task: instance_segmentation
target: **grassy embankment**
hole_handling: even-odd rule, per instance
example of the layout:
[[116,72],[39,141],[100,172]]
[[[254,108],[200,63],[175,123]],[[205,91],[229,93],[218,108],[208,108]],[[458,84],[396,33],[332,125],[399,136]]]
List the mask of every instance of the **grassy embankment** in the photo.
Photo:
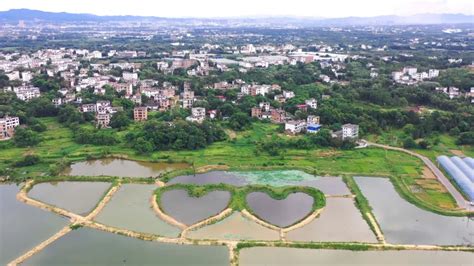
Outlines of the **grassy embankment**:
[[[250,130],[236,133],[233,139],[213,144],[205,149],[192,151],[163,151],[155,152],[149,155],[138,155],[135,151],[123,144],[108,146],[81,145],[73,142],[71,130],[61,125],[53,118],[44,118],[40,119],[47,125],[48,130],[42,134],[43,140],[38,146],[29,148],[15,148],[10,141],[2,143],[0,150],[0,169],[11,168],[12,164],[27,154],[35,154],[41,157],[40,163],[32,166],[15,169],[21,178],[39,178],[50,175],[52,171],[57,169],[59,165],[65,165],[77,161],[108,156],[118,156],[141,161],[187,162],[193,165],[193,169],[210,165],[218,165],[225,166],[232,170],[260,170],[283,169],[299,169],[315,175],[345,175],[349,176],[362,175],[391,177],[403,188],[402,193],[412,196],[417,205],[431,205],[447,211],[455,211],[455,203],[451,196],[442,187],[437,180],[422,178],[423,165],[421,161],[404,153],[374,148],[344,151],[327,148],[306,150],[288,149],[279,156],[271,156],[264,153],[256,154],[255,142],[275,135],[278,126],[270,124],[256,123]],[[176,175],[179,171],[175,173],[170,173],[168,177]],[[122,137],[126,132],[117,133]]]

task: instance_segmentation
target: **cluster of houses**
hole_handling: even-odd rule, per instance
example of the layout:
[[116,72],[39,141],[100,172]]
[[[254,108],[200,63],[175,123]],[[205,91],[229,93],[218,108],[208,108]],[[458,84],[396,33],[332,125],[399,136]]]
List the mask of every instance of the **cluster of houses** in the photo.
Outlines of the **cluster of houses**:
[[459,88],[452,86],[448,87],[436,87],[435,90],[437,92],[446,94],[449,98],[450,99],[452,99],[462,97],[469,98],[471,99],[471,103],[474,103],[474,87],[471,87],[469,92],[463,93]]
[[439,76],[439,70],[435,69],[429,69],[428,72],[418,72],[418,69],[415,67],[405,67],[400,71],[392,72],[392,79],[397,83],[403,84],[410,85],[416,84],[427,79],[433,79]]
[[[86,92],[104,96],[109,90],[113,90],[122,97],[130,100],[137,106],[134,110],[134,120],[139,121],[147,120],[149,111],[165,111],[175,107],[191,109],[191,116],[185,118],[189,121],[200,123],[207,117],[213,118],[217,115],[216,111],[193,106],[199,99],[191,88],[190,84],[185,83],[182,90],[168,82],[160,82],[149,79],[140,79],[139,75],[143,64],[120,61],[106,64],[96,63],[95,59],[108,58],[129,58],[144,57],[148,54],[137,51],[91,51],[84,49],[45,49],[29,54],[16,53],[0,54],[0,68],[12,81],[16,80],[18,85],[2,89],[14,92],[20,100],[28,101],[41,96],[41,90],[32,84],[33,77],[41,73],[54,77],[62,77],[62,85],[52,103],[57,107],[66,104],[75,104],[82,113],[94,113],[98,127],[107,128],[114,114],[122,110],[122,107],[113,107],[109,101],[98,101],[94,103],[83,103],[82,95]],[[178,69],[184,69],[189,76],[199,75],[206,76],[211,70],[228,71],[228,64],[237,64],[244,69],[274,65],[319,62],[322,67],[329,68],[337,75],[339,70],[344,68],[343,62],[350,57],[344,54],[330,53],[333,48],[322,45],[314,48],[319,52],[304,52],[292,45],[272,46],[268,45],[254,46],[249,44],[241,47],[229,47],[233,52],[245,56],[234,60],[225,59],[220,61],[210,52],[220,47],[215,45],[206,45],[196,50],[179,50],[163,54],[164,58],[156,62],[156,69],[165,73],[171,74]],[[248,84],[238,79],[231,82],[224,81],[215,83],[207,88],[222,90],[234,89],[239,90],[238,97],[272,95],[275,101],[283,103],[295,96],[294,92],[285,90],[275,84]],[[287,130],[294,134],[302,132],[316,132],[320,129],[319,117],[310,117],[305,121],[293,120],[284,110],[271,108],[269,103],[262,103],[259,107],[252,108],[252,116],[261,119],[269,119],[275,123],[287,123]],[[296,107],[300,110],[317,109],[316,99],[309,99]],[[80,63],[83,59],[91,61],[85,66]],[[143,96],[147,96],[147,102],[142,102]],[[226,100],[224,96],[218,96],[222,101]],[[322,80],[331,81],[322,76]]]

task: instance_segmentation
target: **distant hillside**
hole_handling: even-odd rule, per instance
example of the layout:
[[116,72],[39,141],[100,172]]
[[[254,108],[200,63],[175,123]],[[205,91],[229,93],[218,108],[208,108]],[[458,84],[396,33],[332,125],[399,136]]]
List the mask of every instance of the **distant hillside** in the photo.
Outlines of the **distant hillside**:
[[79,22],[90,21],[88,22],[113,21],[141,21],[146,20],[166,22],[184,23],[188,22],[219,23],[227,24],[230,22],[238,23],[276,25],[324,26],[370,25],[395,25],[418,24],[474,24],[474,16],[470,15],[456,14],[422,14],[411,16],[393,16],[359,17],[333,18],[328,19],[322,18],[296,17],[269,17],[247,18],[173,18],[153,17],[131,16],[100,16],[89,14],[56,13],[25,9],[14,9],[7,11],[0,11],[0,21],[8,23],[16,23],[20,20],[29,21],[40,21],[56,23]]

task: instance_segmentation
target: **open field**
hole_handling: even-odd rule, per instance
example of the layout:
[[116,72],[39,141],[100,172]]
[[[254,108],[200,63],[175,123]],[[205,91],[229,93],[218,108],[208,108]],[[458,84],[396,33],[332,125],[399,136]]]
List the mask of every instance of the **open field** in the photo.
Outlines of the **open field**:
[[[414,151],[421,154],[426,156],[434,161],[438,155],[443,155],[453,156],[455,155],[459,156],[460,155],[474,157],[474,147],[466,145],[458,145],[455,143],[456,137],[445,134],[441,134],[434,137],[426,139],[432,143],[431,149],[411,149]],[[371,135],[367,136],[367,140],[396,147],[403,147],[403,141],[406,136],[402,130],[391,130],[383,132],[381,135]],[[434,145],[435,139],[438,143]]]

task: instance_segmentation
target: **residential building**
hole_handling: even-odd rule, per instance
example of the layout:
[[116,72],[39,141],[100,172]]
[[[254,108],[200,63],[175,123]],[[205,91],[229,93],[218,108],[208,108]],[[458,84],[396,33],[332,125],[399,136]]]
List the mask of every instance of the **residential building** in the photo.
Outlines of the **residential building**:
[[3,118],[0,118],[0,141],[10,139],[14,134],[15,128],[19,126],[20,125],[19,118],[17,117],[13,117],[7,116]]
[[192,108],[191,116],[188,116],[186,119],[187,121],[201,123],[203,122],[206,116],[206,112],[205,108],[201,107],[196,107]]
[[22,86],[24,87],[18,87],[13,89],[18,99],[25,101],[28,101],[34,98],[36,98],[40,97],[40,89],[36,87],[26,86]]
[[342,127],[342,138],[343,140],[348,139],[357,139],[359,135],[359,126],[354,124],[344,124]]
[[271,121],[274,123],[283,123],[287,120],[286,113],[284,110],[280,109],[274,109],[272,110],[271,111]]
[[251,117],[254,117],[260,119],[262,118],[262,108],[258,107],[253,107],[251,110]]
[[309,108],[313,109],[317,109],[317,100],[313,98],[312,98],[305,100],[305,103]]
[[110,122],[111,118],[111,114],[107,113],[97,113],[96,115],[96,119],[97,127],[101,128],[105,128],[109,127]]
[[124,81],[129,82],[137,82],[138,80],[138,75],[137,73],[127,72],[123,72],[122,76]]
[[148,110],[147,112],[147,107],[135,107],[134,110],[134,120],[137,121],[145,121],[147,120],[147,116]]
[[320,124],[320,117],[318,116],[309,115],[307,118],[307,123],[310,124]]
[[283,91],[282,94],[286,99],[290,99],[294,97],[295,97],[295,93],[292,91]]
[[306,128],[306,132],[309,133],[313,134],[319,132],[322,127],[320,124],[307,124]]
[[286,131],[292,134],[297,134],[303,132],[306,128],[307,124],[306,121],[302,120],[290,120],[292,121],[287,121],[285,124],[285,131]]
[[80,111],[84,113],[93,112],[93,113],[97,112],[97,108],[96,104],[82,104],[80,108]]

